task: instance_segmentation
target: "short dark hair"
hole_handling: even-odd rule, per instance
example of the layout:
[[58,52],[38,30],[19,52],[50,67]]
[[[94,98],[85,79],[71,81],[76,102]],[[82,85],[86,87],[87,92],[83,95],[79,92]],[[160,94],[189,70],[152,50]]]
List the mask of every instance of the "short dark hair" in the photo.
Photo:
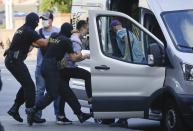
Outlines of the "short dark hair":
[[76,29],[79,30],[86,25],[87,25],[87,22],[84,20],[80,20],[77,24]]

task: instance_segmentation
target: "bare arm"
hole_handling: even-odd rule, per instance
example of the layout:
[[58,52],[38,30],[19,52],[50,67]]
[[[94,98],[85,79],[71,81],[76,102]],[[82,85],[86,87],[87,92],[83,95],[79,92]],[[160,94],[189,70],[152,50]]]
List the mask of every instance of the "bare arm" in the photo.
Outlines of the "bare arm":
[[70,59],[70,60],[75,61],[75,62],[80,60],[82,58],[82,54],[80,53],[81,54],[71,53],[69,54],[68,55]]
[[33,47],[34,46],[38,48],[42,47],[46,47],[48,44],[48,40],[46,39],[40,38],[42,39],[39,39],[33,43]]

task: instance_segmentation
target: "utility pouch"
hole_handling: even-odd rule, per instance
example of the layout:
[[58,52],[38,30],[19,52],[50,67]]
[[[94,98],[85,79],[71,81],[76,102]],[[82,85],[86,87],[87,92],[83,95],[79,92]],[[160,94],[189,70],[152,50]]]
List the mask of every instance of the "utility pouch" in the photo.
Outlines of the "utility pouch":
[[17,51],[13,51],[9,50],[7,53],[7,57],[12,60],[19,60],[19,55],[20,51],[19,50]]
[[60,71],[61,70],[65,68],[67,63],[66,59],[63,58],[61,61],[57,62],[57,67]]

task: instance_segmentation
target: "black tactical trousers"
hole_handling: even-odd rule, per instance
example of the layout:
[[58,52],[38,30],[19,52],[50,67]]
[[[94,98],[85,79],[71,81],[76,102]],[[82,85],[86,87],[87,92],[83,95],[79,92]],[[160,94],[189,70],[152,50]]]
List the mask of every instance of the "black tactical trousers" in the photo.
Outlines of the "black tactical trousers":
[[4,129],[2,125],[1,124],[0,122],[0,131],[4,131]]
[[42,74],[45,79],[46,87],[47,92],[42,100],[38,101],[36,105],[37,110],[42,110],[50,104],[57,96],[61,96],[61,98],[65,99],[65,100],[69,105],[71,107],[75,114],[79,115],[81,112],[81,107],[76,97],[68,85],[68,83],[64,81],[61,80],[60,73],[58,69],[57,68],[57,61],[54,59],[47,59],[45,58],[42,64],[41,70],[42,68]]
[[86,93],[88,98],[91,98],[92,97],[91,82],[91,76],[90,72],[82,68],[77,67],[75,68],[65,68],[60,70],[62,71],[60,71],[62,79],[68,82],[70,81],[70,78],[74,78],[81,79],[85,81],[85,87]]
[[30,75],[29,71],[27,67],[24,63],[25,62],[14,59],[10,58],[7,56],[6,55],[5,61],[5,65],[7,69],[8,69],[15,78],[21,85],[21,87],[18,92],[16,96],[15,103],[19,104],[17,105],[22,105],[25,101],[26,105],[26,108],[30,108],[34,106],[35,102],[35,85]]
[[[72,78],[83,79],[85,82],[85,87],[86,93],[88,98],[91,98],[92,97],[91,82],[91,76],[90,72],[84,69],[77,67],[75,68],[65,68],[60,70],[61,76],[61,78],[64,82],[65,80],[68,84],[69,85],[63,88],[67,88],[69,87],[70,89],[69,84],[70,78]],[[60,100],[59,107],[59,114],[61,115],[65,115],[64,111],[65,101],[63,100],[66,100],[61,98]]]

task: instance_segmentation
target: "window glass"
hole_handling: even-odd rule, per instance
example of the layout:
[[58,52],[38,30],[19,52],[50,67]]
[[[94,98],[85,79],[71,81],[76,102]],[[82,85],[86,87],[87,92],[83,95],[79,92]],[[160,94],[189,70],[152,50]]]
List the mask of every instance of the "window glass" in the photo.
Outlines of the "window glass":
[[127,19],[117,16],[99,16],[97,19],[98,30],[101,47],[102,52],[107,56],[122,61],[130,63],[141,64],[147,64],[148,49],[150,44],[155,44],[156,42],[155,40],[148,35],[137,26]]

